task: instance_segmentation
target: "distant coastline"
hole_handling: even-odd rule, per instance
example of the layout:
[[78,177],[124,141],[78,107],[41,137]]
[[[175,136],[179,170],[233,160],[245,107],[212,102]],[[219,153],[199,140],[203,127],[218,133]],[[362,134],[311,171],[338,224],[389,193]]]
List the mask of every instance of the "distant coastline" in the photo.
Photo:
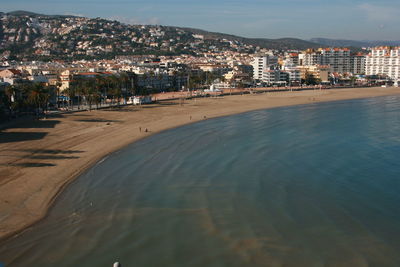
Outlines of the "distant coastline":
[[262,94],[225,96],[221,98],[204,98],[181,101],[177,100],[172,100],[140,107],[125,107],[118,109],[91,111],[66,114],[39,121],[35,123],[19,124],[0,132],[0,150],[4,152],[0,160],[0,194],[2,196],[0,204],[0,240],[4,240],[22,231],[36,222],[44,218],[49,208],[63,189],[83,172],[111,153],[120,149],[136,141],[161,131],[206,119],[236,114],[256,110],[313,103],[394,95],[400,95],[400,88],[357,88],[353,89],[319,90],[311,91],[266,93]]

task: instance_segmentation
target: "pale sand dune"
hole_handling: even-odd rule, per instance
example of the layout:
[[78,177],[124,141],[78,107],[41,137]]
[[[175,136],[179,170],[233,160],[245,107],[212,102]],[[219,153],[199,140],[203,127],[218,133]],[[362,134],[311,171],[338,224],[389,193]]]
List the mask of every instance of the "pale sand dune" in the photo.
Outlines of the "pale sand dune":
[[[360,88],[320,91],[289,92],[269,93],[239,96],[226,96],[222,98],[211,98],[191,100],[185,100],[182,106],[179,100],[139,107],[126,107],[119,110],[104,110],[88,112],[77,112],[30,123],[20,124],[0,132],[0,239],[10,236],[26,228],[44,217],[49,207],[62,189],[83,171],[99,161],[108,154],[121,148],[135,141],[160,131],[201,120],[234,114],[253,110],[318,102],[323,101],[330,101],[400,94],[400,88]],[[145,132],[146,127],[150,132]]]

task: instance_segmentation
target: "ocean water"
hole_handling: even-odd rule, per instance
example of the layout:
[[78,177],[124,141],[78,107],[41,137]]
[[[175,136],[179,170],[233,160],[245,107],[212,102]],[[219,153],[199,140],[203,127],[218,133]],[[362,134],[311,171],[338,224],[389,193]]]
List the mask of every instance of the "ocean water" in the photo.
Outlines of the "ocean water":
[[46,219],[20,235],[0,245],[0,262],[5,262],[7,266],[111,266],[117,260],[125,266],[357,266],[400,266],[400,97],[381,97],[369,99],[324,103],[259,111],[209,120],[163,132],[131,145],[107,157],[76,180],[59,198]]

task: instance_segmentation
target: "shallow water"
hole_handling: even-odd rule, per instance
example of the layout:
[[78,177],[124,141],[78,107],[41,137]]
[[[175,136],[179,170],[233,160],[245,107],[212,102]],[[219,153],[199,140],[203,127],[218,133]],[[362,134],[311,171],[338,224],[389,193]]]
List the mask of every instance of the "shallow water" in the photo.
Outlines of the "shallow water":
[[160,133],[132,145],[106,158],[79,178],[61,195],[47,218],[24,233],[0,246],[0,262],[6,262],[8,266],[112,266],[112,262],[119,261],[125,266],[400,266],[400,97],[382,97],[378,98],[317,104],[259,111],[205,121]]

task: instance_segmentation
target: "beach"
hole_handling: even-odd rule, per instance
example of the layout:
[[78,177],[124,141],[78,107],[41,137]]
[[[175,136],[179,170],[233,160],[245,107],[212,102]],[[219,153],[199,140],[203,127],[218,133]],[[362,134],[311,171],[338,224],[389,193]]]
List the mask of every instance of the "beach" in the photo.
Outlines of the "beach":
[[254,110],[331,101],[374,97],[400,94],[400,88],[353,88],[355,89],[314,90],[295,92],[280,92],[191,99],[187,100],[169,100],[150,105],[134,106],[90,111],[86,111],[57,115],[42,120],[16,124],[0,131],[0,239],[4,239],[20,232],[45,217],[48,210],[65,187],[83,172],[101,160],[109,154],[122,148],[133,142],[164,130],[207,119],[241,113]]

